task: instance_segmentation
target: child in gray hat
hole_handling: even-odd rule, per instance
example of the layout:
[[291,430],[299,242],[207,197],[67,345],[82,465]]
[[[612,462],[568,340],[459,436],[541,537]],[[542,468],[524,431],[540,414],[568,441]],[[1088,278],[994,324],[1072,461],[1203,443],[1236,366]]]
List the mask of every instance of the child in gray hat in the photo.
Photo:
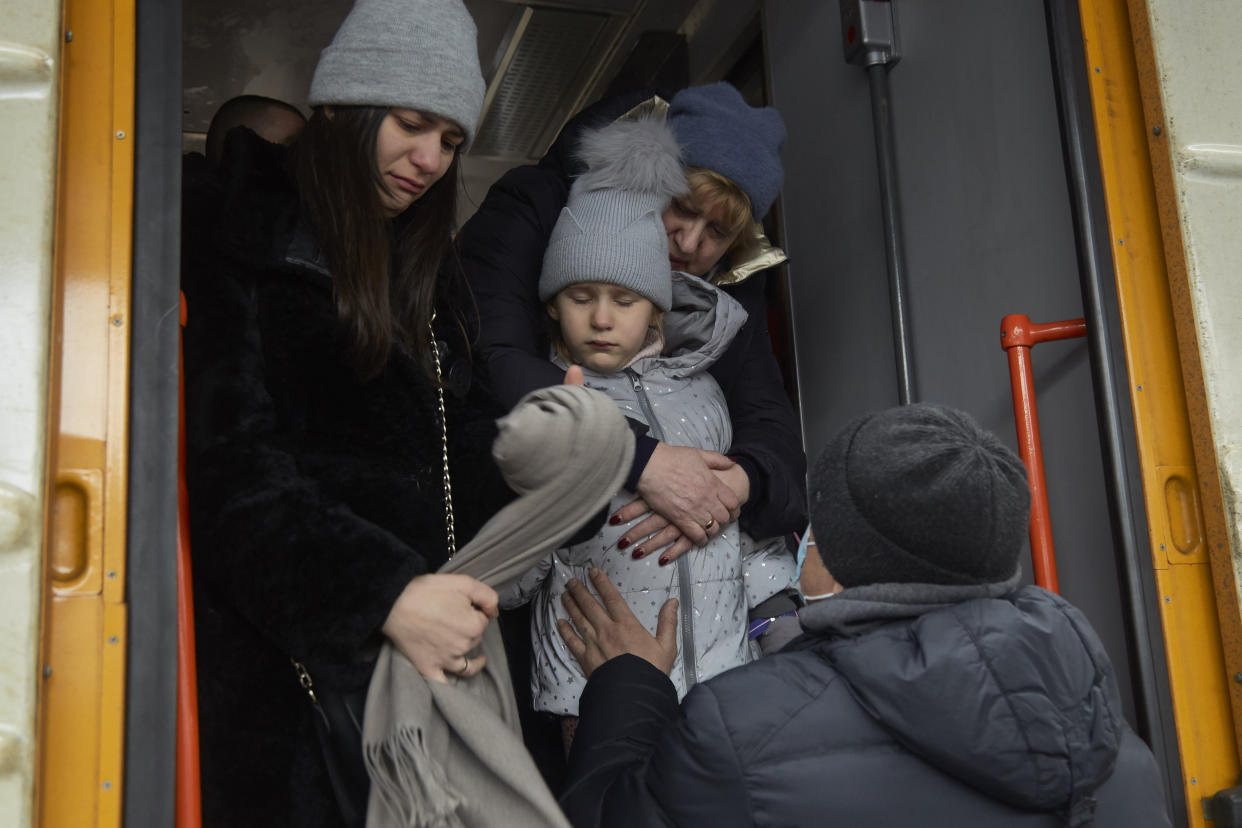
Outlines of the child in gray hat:
[[[651,435],[663,442],[725,452],[733,439],[730,418],[721,388],[706,369],[725,351],[747,317],[739,303],[701,278],[670,269],[662,211],[688,188],[677,142],[665,122],[647,119],[618,122],[583,136],[580,153],[589,170],[577,179],[549,240],[538,291],[553,324],[554,362],[561,370],[576,364],[583,368],[586,386],[608,393],[628,418],[646,425]],[[733,523],[708,526],[709,543],[672,561],[645,555],[641,545],[628,551],[622,537],[638,520],[606,525],[594,538],[559,551],[531,573],[501,603],[512,606],[532,599],[532,690],[535,709],[568,718],[563,730],[568,746],[585,677],[556,631],[557,620],[568,618],[560,601],[570,578],[584,579],[591,566],[606,570],[640,620],[654,631],[659,608],[670,597],[678,597],[682,611],[680,655],[671,675],[681,695],[699,681],[757,658],[760,648],[747,638],[749,609],[790,585],[794,564],[781,539],[757,544]],[[612,500],[611,513],[633,500],[635,495],[623,490]]]

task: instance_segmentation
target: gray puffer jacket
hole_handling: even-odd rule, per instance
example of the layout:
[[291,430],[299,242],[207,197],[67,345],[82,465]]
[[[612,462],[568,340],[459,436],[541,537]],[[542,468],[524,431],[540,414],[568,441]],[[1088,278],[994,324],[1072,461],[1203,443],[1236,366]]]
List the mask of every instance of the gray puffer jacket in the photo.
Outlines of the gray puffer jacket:
[[[618,550],[617,541],[635,522],[614,526],[606,524],[591,540],[557,551],[501,597],[507,608],[532,600],[532,692],[535,709],[559,715],[575,715],[586,678],[556,631],[556,620],[568,617],[560,600],[571,577],[588,584],[588,568],[601,567],[645,626],[654,633],[660,608],[669,597],[679,598],[679,656],[671,676],[681,696],[695,683],[759,657],[758,648],[746,639],[749,609],[790,585],[795,565],[781,538],[757,543],[731,522],[704,548],[693,548],[671,565],[659,566],[657,554],[634,560],[628,550]],[[719,385],[706,370],[725,350],[748,316],[739,303],[709,283],[688,274],[673,273],[673,307],[665,316],[665,355],[640,358],[622,372],[605,376],[584,369],[585,385],[610,395],[626,416],[647,424],[653,436],[668,444],[725,452],[732,440],[729,414]],[[612,500],[611,512],[633,500],[634,494],[623,490]]]

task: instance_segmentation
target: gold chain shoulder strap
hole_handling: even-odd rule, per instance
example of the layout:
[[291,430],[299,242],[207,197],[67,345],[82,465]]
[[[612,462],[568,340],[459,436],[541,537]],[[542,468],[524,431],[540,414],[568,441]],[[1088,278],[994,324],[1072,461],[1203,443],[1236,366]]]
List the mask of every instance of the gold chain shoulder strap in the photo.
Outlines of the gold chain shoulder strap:
[[439,416],[441,428],[441,440],[445,513],[447,544],[450,559],[456,554],[456,547],[451,478],[449,466],[447,424],[444,391],[440,355],[434,329],[435,313],[434,308],[429,326],[432,351],[436,373]]
[[[435,313],[434,308],[429,326],[432,352],[436,371],[438,404],[441,429],[441,440],[447,545],[450,559],[456,552],[455,531],[452,498],[452,488],[448,457],[447,434],[447,422],[440,356],[434,330]],[[303,664],[293,658],[289,658],[297,674],[300,685],[306,691],[313,705],[318,705],[318,699],[314,689],[312,678]]]

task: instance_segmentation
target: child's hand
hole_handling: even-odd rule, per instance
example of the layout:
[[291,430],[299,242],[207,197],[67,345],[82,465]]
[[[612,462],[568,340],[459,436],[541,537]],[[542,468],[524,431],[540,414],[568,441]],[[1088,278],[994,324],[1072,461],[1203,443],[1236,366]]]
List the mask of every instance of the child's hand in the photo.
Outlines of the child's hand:
[[581,367],[577,365],[572,365],[567,370],[562,384],[569,385],[584,385],[584,375]]
[[656,636],[652,636],[637,619],[620,593],[600,568],[591,568],[590,573],[592,584],[603,601],[598,600],[576,579],[571,580],[562,600],[573,622],[558,620],[558,631],[588,677],[599,666],[613,657],[627,653],[641,657],[666,674],[670,673],[677,654],[677,599],[668,599],[660,610]]

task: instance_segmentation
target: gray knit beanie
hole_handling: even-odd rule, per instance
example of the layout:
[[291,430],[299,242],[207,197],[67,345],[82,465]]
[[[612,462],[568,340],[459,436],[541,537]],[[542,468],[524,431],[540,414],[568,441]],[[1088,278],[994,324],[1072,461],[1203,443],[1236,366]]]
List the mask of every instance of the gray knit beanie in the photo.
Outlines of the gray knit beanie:
[[881,583],[909,583],[974,585],[998,582],[1014,576],[1028,527],[1029,499],[1025,468],[1017,456],[965,413],[940,405],[920,404],[894,408],[860,418],[844,428],[822,453],[810,476],[810,512],[818,550],[829,573],[845,587]]
[[330,104],[403,107],[430,112],[459,124],[466,136],[463,151],[475,139],[485,88],[478,58],[476,25],[460,0],[358,0],[327,48],[323,49],[311,83],[308,101],[311,106]]
[[779,155],[787,133],[780,113],[770,107],[750,107],[734,87],[725,81],[683,89],[672,98],[668,115],[669,121],[682,151],[686,165],[711,170],[735,182],[750,199],[753,216],[757,222],[766,215],[783,184],[783,168]]
[[666,124],[658,118],[616,122],[582,135],[578,154],[588,170],[576,179],[549,240],[539,284],[539,298],[545,302],[569,285],[584,282],[600,282],[618,285],[644,296],[662,310],[670,310],[672,298],[671,274],[666,233],[661,216],[673,196],[686,192],[687,184],[677,144]]

